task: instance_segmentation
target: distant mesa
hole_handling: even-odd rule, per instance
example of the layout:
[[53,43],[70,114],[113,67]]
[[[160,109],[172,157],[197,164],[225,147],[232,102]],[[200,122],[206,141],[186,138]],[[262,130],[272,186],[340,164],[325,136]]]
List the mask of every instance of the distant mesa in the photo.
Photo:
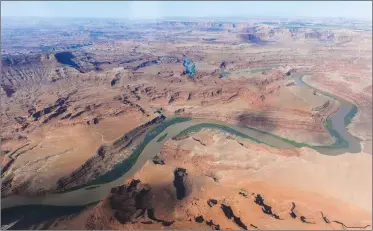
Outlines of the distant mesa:
[[263,40],[257,35],[252,33],[247,33],[249,34],[240,34],[239,37],[244,41],[254,44],[260,45],[264,45],[270,42]]

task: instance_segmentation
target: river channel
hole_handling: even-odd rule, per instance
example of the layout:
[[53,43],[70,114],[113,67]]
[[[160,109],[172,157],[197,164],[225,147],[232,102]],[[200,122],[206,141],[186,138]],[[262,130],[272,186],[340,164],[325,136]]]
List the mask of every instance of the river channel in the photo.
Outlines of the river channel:
[[[31,224],[44,220],[53,218],[51,211],[57,211],[68,208],[73,208],[74,212],[84,209],[84,205],[97,202],[106,197],[112,188],[122,184],[143,166],[145,162],[158,154],[166,141],[189,127],[203,123],[223,125],[263,142],[282,149],[287,149],[294,148],[294,145],[281,138],[268,133],[264,133],[251,128],[233,125],[222,122],[203,119],[194,119],[187,121],[174,124],[168,127],[149,142],[139,156],[136,162],[129,171],[116,179],[108,183],[91,186],[64,193],[54,194],[36,197],[12,196],[1,199],[1,206],[2,212],[1,217],[3,221],[2,225],[13,222],[15,220],[22,219],[26,216],[29,216],[28,221],[18,225],[17,224],[13,227],[21,229]],[[334,98],[340,102],[340,108],[330,119],[332,127],[327,129],[335,138],[342,139],[347,142],[345,146],[339,148],[321,147],[311,147],[323,154],[330,155],[335,155],[342,154],[346,152],[357,153],[361,151],[359,140],[351,135],[347,130],[345,124],[345,118],[355,106],[351,103],[338,97],[311,87],[303,81],[301,76],[295,76],[294,79],[298,86],[312,88],[321,94]],[[157,140],[167,132],[166,138],[159,142]],[[30,217],[35,216],[35,212],[39,214],[37,219]],[[72,213],[67,210],[66,214]],[[62,213],[57,215],[59,216],[66,213]]]

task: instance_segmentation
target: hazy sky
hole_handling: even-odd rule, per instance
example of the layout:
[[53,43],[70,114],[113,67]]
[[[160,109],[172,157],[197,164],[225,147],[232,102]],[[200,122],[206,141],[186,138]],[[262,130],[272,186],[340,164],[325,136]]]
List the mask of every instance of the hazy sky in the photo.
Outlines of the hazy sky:
[[199,17],[256,16],[279,16],[283,17],[300,16],[323,17],[338,17],[372,19],[372,1],[328,1],[319,1],[315,2],[307,1],[262,1],[258,2],[250,1],[239,1],[235,2],[231,1],[206,1],[202,2],[196,1],[137,1],[128,1],[124,2],[116,1],[113,2],[105,1],[100,2],[96,1],[84,1],[80,2],[76,1],[47,1],[23,2],[19,1],[7,2],[1,1],[1,16],[29,16],[52,17],[94,17],[117,18],[125,18],[144,19],[166,17]]

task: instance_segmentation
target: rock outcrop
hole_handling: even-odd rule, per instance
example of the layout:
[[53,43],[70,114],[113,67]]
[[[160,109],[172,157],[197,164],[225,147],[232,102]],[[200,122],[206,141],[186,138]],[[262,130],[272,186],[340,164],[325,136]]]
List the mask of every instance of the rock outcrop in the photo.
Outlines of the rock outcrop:
[[178,200],[182,200],[186,195],[186,187],[185,183],[187,176],[187,174],[186,169],[180,168],[176,168],[174,171],[174,183],[173,181],[174,186],[176,189],[176,196]]

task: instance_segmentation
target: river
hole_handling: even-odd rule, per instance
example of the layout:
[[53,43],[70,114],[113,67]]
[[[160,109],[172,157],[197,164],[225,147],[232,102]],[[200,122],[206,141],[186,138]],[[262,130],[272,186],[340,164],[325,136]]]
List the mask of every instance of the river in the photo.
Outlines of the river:
[[[335,155],[347,152],[353,153],[357,153],[361,152],[361,147],[359,139],[351,135],[346,128],[345,118],[349,113],[356,106],[350,102],[340,97],[331,94],[313,87],[303,81],[304,76],[294,76],[294,78],[296,85],[313,89],[318,93],[332,98],[336,100],[340,103],[340,107],[338,111],[328,119],[331,121],[332,127],[334,131],[328,130],[333,136],[339,136],[348,143],[348,147],[342,148],[337,148],[333,149],[321,147],[313,148],[321,153],[331,155]],[[332,134],[336,132],[338,134]]]

